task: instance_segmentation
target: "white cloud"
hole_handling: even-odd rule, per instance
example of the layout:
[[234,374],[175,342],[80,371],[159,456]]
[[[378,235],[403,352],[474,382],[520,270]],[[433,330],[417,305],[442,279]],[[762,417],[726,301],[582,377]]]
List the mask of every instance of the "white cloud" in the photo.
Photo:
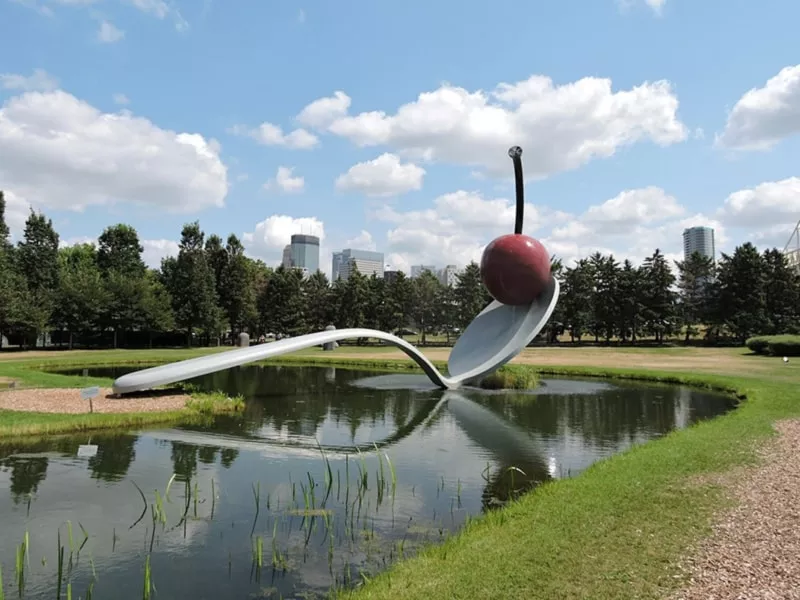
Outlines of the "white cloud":
[[737,191],[728,196],[718,214],[718,218],[731,226],[748,227],[770,227],[783,224],[788,225],[796,222],[800,213],[800,178],[792,177],[780,181],[764,182],[752,188]]
[[326,97],[315,100],[304,108],[296,118],[300,123],[309,127],[322,129],[327,127],[337,120],[347,116],[347,112],[351,104],[351,100],[349,96],[342,91],[337,91],[330,97]]
[[50,91],[55,90],[58,86],[58,80],[42,69],[35,69],[31,75],[27,76],[19,74],[9,74],[11,73],[0,74],[0,86],[4,89],[23,92],[32,91]]
[[363,230],[356,236],[346,241],[344,245],[345,248],[374,251],[378,248],[373,237],[367,230]]
[[290,243],[291,235],[300,233],[319,237],[321,241],[325,238],[324,223],[315,217],[296,218],[286,215],[273,215],[255,225],[254,232],[245,232],[242,236],[243,243],[250,254],[268,261],[279,261],[281,252],[286,245]]
[[281,127],[268,122],[264,122],[258,127],[253,130],[241,125],[236,125],[228,129],[228,133],[235,135],[250,137],[263,145],[274,146],[283,146],[295,149],[310,149],[316,147],[319,142],[318,138],[306,130],[301,128],[296,129],[285,135]]
[[12,190],[4,189],[4,198],[6,202],[5,215],[5,219],[10,231],[12,240],[16,242],[22,239],[25,222],[30,214],[31,206],[25,199],[17,195]]
[[53,17],[54,15],[53,11],[47,5],[41,4],[35,0],[11,0],[12,2],[26,7],[34,10],[42,16],[49,17]]
[[[650,8],[656,16],[662,16],[664,7],[666,3],[666,0],[645,0],[641,3]],[[621,12],[626,12],[639,3],[640,0],[615,0]]]
[[161,264],[162,259],[169,256],[177,256],[179,252],[179,243],[173,240],[161,239],[148,239],[139,241],[143,248],[142,258],[145,264],[152,268],[159,268]]
[[102,21],[97,32],[97,40],[103,43],[114,43],[120,41],[125,37],[125,33],[108,21]]
[[168,17],[172,18],[177,31],[184,31],[188,29],[189,25],[177,8],[168,4],[162,0],[126,0],[126,2],[143,12],[152,15],[158,19],[162,20]]
[[126,105],[130,103],[130,99],[124,94],[120,93],[117,93],[113,95],[113,100],[116,104],[121,105]]
[[666,0],[645,0],[646,4],[658,15],[661,15],[663,12],[663,8],[666,3]]
[[126,202],[177,213],[188,213],[223,205],[228,190],[227,169],[220,159],[218,145],[196,133],[180,133],[160,128],[148,120],[125,111],[106,114],[62,90],[47,93],[31,92],[11,98],[0,109],[0,179],[4,187],[39,208],[82,210],[88,207]]
[[399,156],[385,152],[374,160],[354,164],[348,171],[337,178],[335,188],[341,191],[356,191],[371,197],[383,197],[399,195],[414,190],[420,190],[426,170],[412,163],[401,164]]
[[293,168],[283,166],[279,166],[275,178],[271,179],[265,183],[263,187],[268,190],[278,190],[284,193],[298,193],[303,191],[305,184],[303,176],[293,176]]
[[647,140],[662,145],[674,144],[688,138],[688,130],[677,118],[678,101],[667,81],[647,82],[630,89],[615,92],[609,79],[589,77],[558,86],[548,77],[535,75],[526,80],[512,84],[500,83],[492,92],[472,91],[446,83],[434,91],[421,93],[416,100],[402,106],[392,115],[380,110],[349,115],[350,98],[342,91],[313,102],[304,108],[297,117],[303,123],[345,138],[362,147],[387,146],[408,157],[484,168],[493,175],[509,176],[511,168],[506,150],[513,145],[521,145],[526,153],[527,175],[541,176],[576,168],[596,158],[611,157],[620,147]]
[[724,147],[741,150],[765,150],[771,148],[781,140],[800,133],[800,64],[783,68],[777,75],[768,80],[764,87],[751,89],[740,98],[729,115],[723,133],[717,137],[717,143]]
[[[729,241],[722,222],[701,214],[691,214],[673,197],[655,186],[621,192],[615,197],[590,207],[581,214],[573,215],[544,206],[527,206],[524,233],[540,239],[549,252],[558,256],[568,265],[597,251],[614,254],[618,260],[630,259],[637,265],[658,247],[670,260],[682,258],[682,231],[687,227],[702,225],[714,227],[718,247],[722,248]],[[407,271],[412,264],[433,264],[439,267],[449,264],[463,265],[472,260],[479,262],[485,245],[498,236],[513,231],[515,208],[512,202],[501,198],[487,199],[475,193],[460,191],[438,197],[430,209],[400,212],[385,206],[374,214],[375,218],[390,223],[385,244],[377,243],[379,248],[385,245],[388,265]]]

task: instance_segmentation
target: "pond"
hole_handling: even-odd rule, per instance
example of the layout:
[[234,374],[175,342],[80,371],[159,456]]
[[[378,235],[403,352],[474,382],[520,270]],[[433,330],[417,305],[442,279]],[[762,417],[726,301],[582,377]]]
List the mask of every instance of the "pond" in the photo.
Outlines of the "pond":
[[[470,388],[454,393],[433,389],[422,374],[385,375],[330,367],[247,366],[194,380],[200,386],[246,397],[244,416],[223,416],[204,426],[157,428],[137,432],[59,437],[0,445],[0,475],[8,492],[0,495],[0,560],[6,594],[34,598],[55,595],[61,569],[61,598],[70,584],[73,598],[84,597],[91,585],[93,598],[141,598],[149,580],[155,597],[181,600],[324,596],[333,588],[354,586],[425,544],[439,542],[458,530],[468,517],[480,514],[545,481],[576,475],[596,461],[734,407],[729,398],[682,387],[549,379],[531,393],[487,392]],[[89,376],[117,377],[133,368],[89,369]]]

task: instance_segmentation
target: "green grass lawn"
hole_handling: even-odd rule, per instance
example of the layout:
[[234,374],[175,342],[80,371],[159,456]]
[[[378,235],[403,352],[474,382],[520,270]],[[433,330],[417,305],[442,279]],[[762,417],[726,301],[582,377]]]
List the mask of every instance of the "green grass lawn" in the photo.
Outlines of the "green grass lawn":
[[[778,360],[755,356],[738,349],[704,350],[702,356],[719,356],[729,370],[733,363],[743,376],[695,374],[671,370],[619,369],[580,366],[514,366],[520,369],[535,369],[540,374],[610,377],[680,383],[727,391],[744,400],[738,409],[726,415],[665,436],[593,465],[578,477],[545,484],[509,506],[470,522],[464,530],[443,544],[427,548],[415,557],[399,562],[357,590],[340,594],[353,600],[392,598],[524,598],[569,599],[663,598],[683,583],[677,564],[694,542],[709,532],[713,516],[729,505],[723,488],[697,476],[724,472],[736,466],[755,464],[757,447],[774,434],[773,423],[780,419],[800,416],[800,378],[794,364],[785,369]],[[31,367],[80,364],[149,363],[197,356],[202,350],[181,351],[123,351],[90,353],[86,356],[0,361],[0,377],[21,377],[30,385],[66,385],[63,376],[34,372]],[[411,362],[392,359],[346,358],[347,352],[324,353],[311,351],[287,357],[288,362],[340,364],[381,368],[410,368]],[[638,348],[663,358],[666,369],[671,361],[684,360],[700,351],[668,352]]]

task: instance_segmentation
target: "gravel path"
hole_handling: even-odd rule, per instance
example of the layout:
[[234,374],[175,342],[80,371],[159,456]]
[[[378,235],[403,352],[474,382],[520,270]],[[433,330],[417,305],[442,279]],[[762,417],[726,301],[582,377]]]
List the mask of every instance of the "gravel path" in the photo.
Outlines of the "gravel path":
[[[36,389],[14,389],[0,392],[0,409],[22,411],[56,413],[89,413],[89,401],[81,399],[80,389]],[[151,391],[145,394],[133,394],[122,399],[116,399],[111,396],[111,389],[100,389],[100,395],[92,400],[94,413],[103,413],[154,412],[177,410],[182,409],[189,398],[186,394],[177,393],[173,390],[159,391]]]
[[738,505],[723,516],[715,526],[713,534],[698,547],[696,555],[684,563],[691,577],[688,587],[673,597],[677,600],[761,599],[765,600],[800,599],[800,420],[780,421],[776,426],[780,436],[762,450],[764,461],[759,467],[745,472],[744,476],[735,478],[731,491]]

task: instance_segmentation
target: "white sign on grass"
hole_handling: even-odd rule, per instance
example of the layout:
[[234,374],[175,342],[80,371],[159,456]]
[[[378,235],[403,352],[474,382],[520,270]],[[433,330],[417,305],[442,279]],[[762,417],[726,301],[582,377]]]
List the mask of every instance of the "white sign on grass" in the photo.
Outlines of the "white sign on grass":
[[81,398],[84,400],[89,400],[99,396],[99,387],[93,387],[85,388],[81,390]]

